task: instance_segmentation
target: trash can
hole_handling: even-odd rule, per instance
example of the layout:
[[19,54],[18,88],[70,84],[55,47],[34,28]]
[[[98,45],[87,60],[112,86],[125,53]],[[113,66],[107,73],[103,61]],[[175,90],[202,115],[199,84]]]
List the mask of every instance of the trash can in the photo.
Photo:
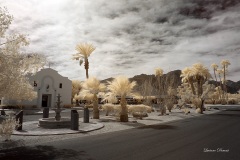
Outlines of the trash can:
[[75,110],[71,110],[71,130],[79,130],[79,115],[77,111]]

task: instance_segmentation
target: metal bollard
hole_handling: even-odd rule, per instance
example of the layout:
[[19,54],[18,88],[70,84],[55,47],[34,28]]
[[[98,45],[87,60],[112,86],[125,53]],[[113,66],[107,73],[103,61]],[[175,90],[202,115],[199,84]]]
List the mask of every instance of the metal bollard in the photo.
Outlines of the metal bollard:
[[22,130],[23,118],[23,110],[19,111],[16,115],[16,120],[17,122],[18,120],[20,125],[15,127],[15,130]]
[[89,109],[88,108],[84,108],[84,118],[83,116],[84,120],[84,123],[89,123]]
[[77,111],[75,110],[71,110],[71,130],[79,130],[79,115]]
[[49,108],[43,108],[43,118],[49,118]]

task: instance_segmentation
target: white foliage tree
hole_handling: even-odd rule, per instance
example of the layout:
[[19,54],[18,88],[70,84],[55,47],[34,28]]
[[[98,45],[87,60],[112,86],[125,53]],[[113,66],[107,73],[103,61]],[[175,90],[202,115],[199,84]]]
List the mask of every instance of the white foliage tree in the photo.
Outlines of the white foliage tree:
[[0,97],[4,97],[8,99],[23,100],[30,100],[35,98],[36,94],[33,90],[33,86],[30,84],[26,75],[28,74],[32,74],[39,70],[39,68],[44,67],[46,59],[43,55],[33,53],[27,54],[23,52],[23,47],[29,45],[29,43],[27,39],[24,35],[20,34],[12,34],[10,35],[6,34],[9,26],[14,18],[8,13],[6,8],[0,8]]

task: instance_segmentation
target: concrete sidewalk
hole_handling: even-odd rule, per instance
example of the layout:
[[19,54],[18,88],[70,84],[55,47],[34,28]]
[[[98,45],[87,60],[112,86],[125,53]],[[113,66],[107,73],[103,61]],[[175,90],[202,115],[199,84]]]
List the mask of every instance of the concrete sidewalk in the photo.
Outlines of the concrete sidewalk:
[[[102,130],[97,132],[101,133],[103,133],[134,128],[148,125],[152,125],[177,120],[198,116],[200,116],[200,114],[196,114],[194,110],[195,109],[190,109],[190,113],[188,115],[184,114],[182,110],[174,109],[173,110],[173,111],[168,113],[167,115],[159,116],[160,112],[156,112],[148,113],[149,116],[142,119],[138,119],[131,116],[133,115],[129,115],[129,122],[120,122],[118,118],[117,117],[113,115],[107,116],[100,116],[100,119],[90,119],[90,123],[84,123],[79,118],[79,130],[72,130],[68,128],[50,129],[43,128],[38,126],[38,121],[34,121],[24,122],[23,125],[23,130],[21,131],[14,131],[13,135],[20,136],[42,136],[57,135],[76,134],[89,132],[101,129]],[[205,111],[204,114],[208,114],[216,112],[216,110],[213,110],[209,111]]]

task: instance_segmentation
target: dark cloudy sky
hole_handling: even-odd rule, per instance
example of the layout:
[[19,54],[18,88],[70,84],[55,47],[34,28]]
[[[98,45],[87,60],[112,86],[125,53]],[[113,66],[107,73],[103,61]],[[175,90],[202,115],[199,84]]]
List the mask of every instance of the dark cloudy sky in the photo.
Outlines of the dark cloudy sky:
[[1,6],[6,6],[14,18],[11,31],[27,34],[32,44],[26,49],[29,52],[33,51],[47,56],[49,61],[54,61],[52,68],[56,69],[59,73],[72,79],[85,80],[85,71],[82,65],[80,68],[77,61],[71,60],[71,55],[76,53],[75,48],[76,44],[80,42],[89,42],[95,45],[96,49],[90,57],[90,68],[89,72],[90,76],[95,76],[102,79],[118,75],[124,75],[131,76],[142,73],[149,74],[154,74],[154,69],[157,67],[163,68],[165,73],[177,69],[182,69],[197,62],[203,62],[208,68],[213,63],[219,64],[222,59],[228,59],[230,62],[228,77],[233,80],[240,80],[240,0],[117,0],[115,1],[105,0],[20,0],[0,0]]

